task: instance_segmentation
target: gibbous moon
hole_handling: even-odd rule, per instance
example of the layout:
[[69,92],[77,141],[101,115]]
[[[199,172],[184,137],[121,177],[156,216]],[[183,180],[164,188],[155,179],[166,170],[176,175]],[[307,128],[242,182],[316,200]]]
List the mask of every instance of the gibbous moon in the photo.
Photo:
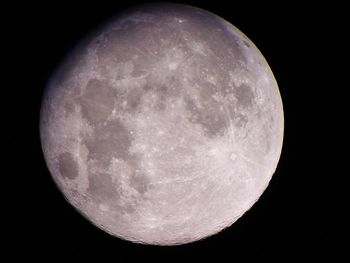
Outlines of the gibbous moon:
[[269,67],[262,55],[250,40],[234,26],[221,18],[205,10],[180,4],[152,4],[129,9],[97,30],[77,46],[66,59],[51,79],[44,94],[41,111],[40,132],[43,152],[52,177],[69,203],[93,224],[114,236],[134,242],[158,245],[174,245],[192,242],[214,234],[231,225],[255,203],[266,188],[276,168],[281,152],[283,137],[283,107],[277,84]]

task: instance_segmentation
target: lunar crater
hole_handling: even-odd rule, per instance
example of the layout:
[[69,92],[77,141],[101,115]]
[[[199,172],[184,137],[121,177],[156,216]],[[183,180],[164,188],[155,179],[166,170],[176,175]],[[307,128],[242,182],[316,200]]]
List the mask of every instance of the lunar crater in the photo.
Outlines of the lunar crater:
[[90,79],[86,87],[83,94],[78,100],[78,104],[80,105],[81,109],[82,116],[92,125],[98,125],[105,121],[112,112],[114,105],[114,99],[117,95],[114,89],[109,86],[106,82],[96,79]]
[[83,142],[89,151],[88,155],[88,159],[93,159],[98,161],[102,166],[108,165],[112,157],[115,157],[120,159],[127,160],[130,158],[129,148],[132,140],[132,136],[127,128],[123,124],[121,120],[117,119],[114,119],[107,122],[102,125],[95,126],[94,129],[93,134],[84,138],[83,137]]
[[78,175],[79,173],[78,169],[78,166],[74,158],[70,152],[64,152],[59,155],[58,160],[59,171],[62,177],[63,177],[73,180],[71,179],[75,179]]
[[244,108],[249,107],[253,105],[254,95],[254,91],[252,91],[250,86],[246,84],[242,84],[239,86],[235,87],[234,92],[235,95],[237,99],[237,103],[239,107],[240,106]]

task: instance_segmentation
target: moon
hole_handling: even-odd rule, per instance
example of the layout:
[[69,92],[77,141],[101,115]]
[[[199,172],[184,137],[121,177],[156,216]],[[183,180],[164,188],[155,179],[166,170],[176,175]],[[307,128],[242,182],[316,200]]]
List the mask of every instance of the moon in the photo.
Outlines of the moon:
[[232,24],[209,12],[192,6],[171,3],[136,6],[113,18],[82,41],[67,57],[51,78],[44,93],[40,116],[40,138],[45,159],[53,179],[68,202],[93,224],[114,236],[134,242],[157,245],[177,245],[193,242],[212,235],[231,225],[255,203],[265,190],[275,171],[280,157],[283,139],[283,106],[277,83],[264,57],[250,40]]

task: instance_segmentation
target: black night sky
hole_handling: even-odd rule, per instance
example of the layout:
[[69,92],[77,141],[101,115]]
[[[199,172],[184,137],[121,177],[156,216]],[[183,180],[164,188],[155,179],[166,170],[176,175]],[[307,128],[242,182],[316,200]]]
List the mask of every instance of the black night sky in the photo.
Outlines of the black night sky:
[[2,198],[3,239],[1,262],[132,262],[138,260],[167,262],[176,259],[181,261],[215,259],[219,263],[221,255],[230,261],[275,260],[279,262],[300,262],[307,256],[320,263],[327,252],[340,258],[333,262],[345,262],[344,254],[345,244],[344,228],[345,220],[345,176],[349,173],[342,169],[349,154],[345,150],[345,136],[341,135],[350,117],[345,117],[345,67],[338,61],[348,48],[341,44],[341,36],[350,32],[345,27],[345,7],[332,2],[318,1],[313,7],[291,1],[280,1],[274,4],[261,1],[257,4],[250,1],[177,1],[206,9],[224,18],[236,26],[252,40],[264,55],[274,73],[280,88],[285,112],[285,130],[283,151],[277,170],[269,186],[257,203],[231,227],[216,235],[195,243],[174,247],[160,247],[139,245],[117,239],[93,226],[68,204],[51,179],[40,148],[39,129],[39,113],[42,93],[51,74],[77,42],[116,13],[140,1],[102,1],[51,1],[16,3],[2,7],[3,18],[2,41],[5,45],[2,56],[5,60],[5,85],[1,92],[2,116],[6,117],[1,130],[5,132],[1,145],[6,157],[1,159],[5,167],[2,184]]

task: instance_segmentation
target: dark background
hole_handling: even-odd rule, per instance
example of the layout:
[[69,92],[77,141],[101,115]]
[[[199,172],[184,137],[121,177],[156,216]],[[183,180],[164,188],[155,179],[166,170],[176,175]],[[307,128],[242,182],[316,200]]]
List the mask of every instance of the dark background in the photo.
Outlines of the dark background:
[[219,261],[219,256],[225,256],[227,260],[255,259],[260,261],[276,259],[281,262],[302,262],[306,255],[320,262],[327,251],[340,262],[345,262],[344,253],[346,239],[344,235],[346,192],[345,176],[350,173],[342,169],[349,154],[345,149],[344,130],[349,117],[345,117],[345,79],[347,68],[342,62],[348,49],[341,38],[348,34],[345,4],[318,1],[311,6],[291,1],[280,1],[276,3],[241,1],[178,1],[206,9],[224,18],[242,30],[256,45],[264,55],[271,67],[279,84],[285,110],[285,134],[283,150],[277,170],[269,186],[260,199],[248,212],[231,227],[216,235],[196,243],[174,247],[159,247],[139,245],[117,239],[94,227],[67,203],[53,182],[44,161],[40,146],[38,125],[41,96],[49,77],[65,56],[82,38],[122,9],[140,1],[101,1],[96,2],[78,1],[71,3],[59,1],[28,3],[15,2],[2,8],[3,17],[2,42],[6,44],[1,53],[7,69],[3,72],[5,86],[1,91],[2,116],[6,117],[2,130],[5,134],[1,143],[6,157],[1,160],[6,168],[2,187],[4,212],[1,217],[5,219],[1,236],[5,242],[1,249],[6,261],[15,262],[24,260],[36,262],[107,261],[127,262],[135,260],[156,260],[167,261],[177,258],[181,259],[202,260],[212,257]]

